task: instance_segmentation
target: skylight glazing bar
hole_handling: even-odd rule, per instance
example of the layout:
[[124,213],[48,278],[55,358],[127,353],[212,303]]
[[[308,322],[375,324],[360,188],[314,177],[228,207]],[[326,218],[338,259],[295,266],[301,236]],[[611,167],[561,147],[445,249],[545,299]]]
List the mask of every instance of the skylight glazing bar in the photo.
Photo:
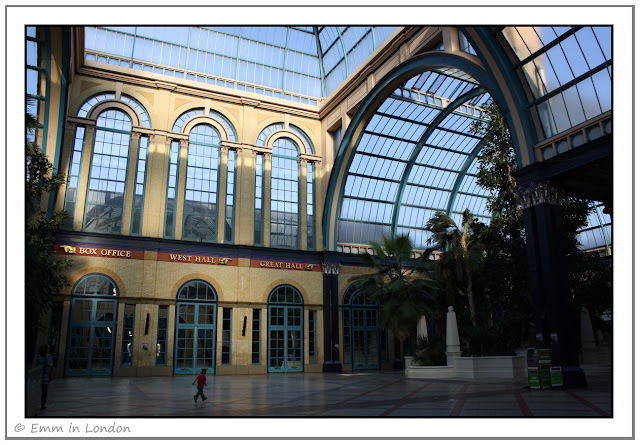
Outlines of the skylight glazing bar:
[[316,43],[318,55],[318,59],[321,79],[321,84],[322,96],[325,97],[327,96],[326,78],[325,73],[323,55],[319,37],[319,31],[317,26],[313,26]]

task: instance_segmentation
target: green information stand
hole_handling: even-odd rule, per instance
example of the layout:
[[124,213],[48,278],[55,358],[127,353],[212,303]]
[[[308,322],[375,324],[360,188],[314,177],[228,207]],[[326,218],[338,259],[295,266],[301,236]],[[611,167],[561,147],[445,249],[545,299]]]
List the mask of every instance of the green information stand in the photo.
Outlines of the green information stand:
[[528,367],[528,374],[529,388],[532,389],[541,389],[540,381],[539,368],[537,367]]
[[551,366],[550,370],[551,384],[552,387],[562,387],[563,385],[562,368],[559,366]]
[[551,381],[551,376],[550,371],[551,365],[550,360],[540,360],[539,369],[540,385],[542,389],[552,388]]

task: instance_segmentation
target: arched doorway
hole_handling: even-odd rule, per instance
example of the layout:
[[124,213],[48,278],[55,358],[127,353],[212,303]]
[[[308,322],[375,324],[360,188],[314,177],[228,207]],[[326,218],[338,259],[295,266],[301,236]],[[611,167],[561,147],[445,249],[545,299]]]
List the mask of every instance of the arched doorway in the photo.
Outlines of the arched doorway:
[[381,306],[377,300],[372,302],[367,301],[358,283],[354,283],[346,290],[343,301],[343,329],[344,335],[343,346],[343,362],[347,364],[352,363],[354,369],[380,369],[382,360],[387,358],[387,338],[386,331],[379,329],[379,318]]
[[175,362],[174,374],[197,374],[206,367],[208,373],[215,373],[217,294],[211,285],[201,280],[193,280],[184,284],[178,292],[176,310]]
[[268,302],[269,326],[269,337],[268,341],[269,347],[269,372],[303,372],[303,300],[299,291],[291,285],[282,285],[277,287],[271,292]]
[[72,376],[111,375],[112,371],[118,296],[117,285],[109,278],[99,274],[92,274],[84,277],[77,282],[72,291],[71,308],[67,354],[65,365],[65,374]]

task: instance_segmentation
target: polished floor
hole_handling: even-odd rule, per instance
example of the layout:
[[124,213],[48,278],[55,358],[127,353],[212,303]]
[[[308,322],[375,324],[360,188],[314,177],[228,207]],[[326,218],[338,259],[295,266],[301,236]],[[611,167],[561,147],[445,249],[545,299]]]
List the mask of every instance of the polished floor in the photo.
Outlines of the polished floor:
[[587,371],[588,387],[580,389],[558,389],[536,390],[528,389],[526,379],[465,380],[459,379],[407,379],[402,371],[342,374],[274,374],[255,376],[209,376],[205,390],[207,400],[194,403],[193,396],[197,391],[192,384],[193,376],[114,378],[108,377],[80,377],[57,379],[51,382],[46,410],[38,410],[37,417],[121,417],[125,418],[168,417],[441,417],[612,417],[612,384],[610,371]]

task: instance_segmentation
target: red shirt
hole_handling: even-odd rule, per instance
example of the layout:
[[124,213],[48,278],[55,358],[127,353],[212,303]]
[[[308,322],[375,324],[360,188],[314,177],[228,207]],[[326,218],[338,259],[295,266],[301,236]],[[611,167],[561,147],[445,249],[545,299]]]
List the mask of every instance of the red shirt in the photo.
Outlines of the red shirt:
[[206,376],[202,374],[201,374],[196,377],[197,382],[197,386],[205,386],[206,384]]

